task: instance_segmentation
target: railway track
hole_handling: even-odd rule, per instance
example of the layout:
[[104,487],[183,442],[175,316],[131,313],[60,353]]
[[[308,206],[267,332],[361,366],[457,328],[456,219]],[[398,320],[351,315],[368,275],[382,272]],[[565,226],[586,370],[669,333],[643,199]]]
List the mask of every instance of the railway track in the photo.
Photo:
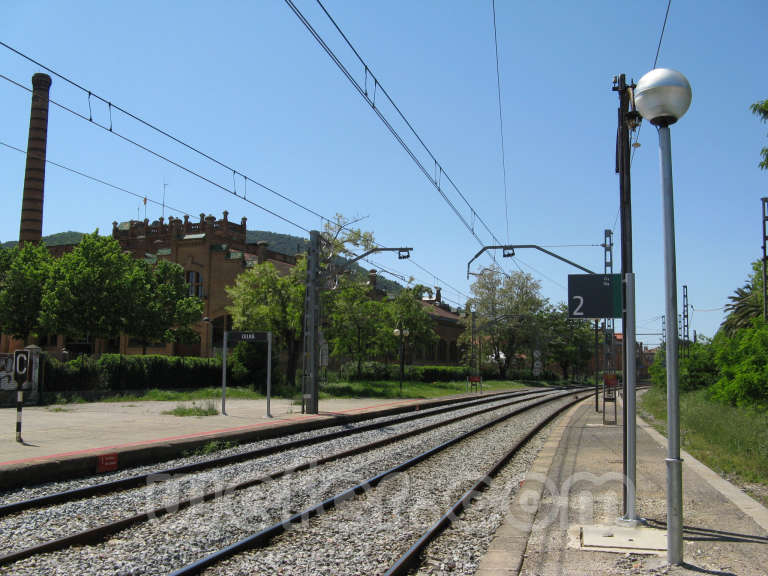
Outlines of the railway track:
[[[397,416],[378,418],[371,422],[353,425],[332,426],[333,430],[327,431],[323,430],[294,435],[290,438],[256,443],[258,447],[241,449],[225,455],[206,458],[202,460],[169,467],[148,467],[149,471],[133,474],[127,471],[110,475],[119,477],[101,481],[105,476],[93,476],[94,482],[73,481],[74,487],[61,490],[55,489],[39,495],[23,498],[30,490],[10,491],[9,501],[0,500],[0,518],[25,510],[124,490],[144,485],[159,475],[176,476],[216,468],[224,465],[247,461],[284,451],[329,441],[346,436],[352,433],[361,433],[424,418],[428,416],[447,413],[458,409],[492,403],[503,399],[538,393],[537,391],[524,390],[467,399],[462,398],[438,407]],[[23,496],[13,500],[13,494]]]
[[[318,458],[307,458],[305,454],[295,454],[293,465],[238,481],[216,486],[213,490],[183,490],[181,485],[171,486],[172,490],[165,492],[162,506],[155,505],[137,514],[125,514],[122,510],[125,500],[136,499],[136,490],[120,494],[110,500],[100,497],[14,514],[0,524],[0,533],[17,535],[28,526],[40,526],[45,534],[57,533],[55,538],[41,538],[34,533],[23,539],[13,538],[18,544],[26,540],[42,540],[31,546],[9,550],[0,560],[0,564],[7,564],[43,553],[78,545],[92,544],[131,526],[217,498],[224,492],[230,494],[244,490],[304,471],[315,471],[325,464],[367,452],[442,428],[450,428],[465,420],[477,419],[485,414],[501,410],[513,405],[528,402],[553,392],[522,393],[493,398],[493,402],[477,402],[453,408],[459,414],[445,414],[446,410],[438,410],[422,415],[421,421],[402,417],[379,423],[378,430],[370,430],[369,425],[346,431],[343,441],[347,445],[357,436],[383,435],[373,442],[353,442],[350,448],[327,454],[343,440],[337,439],[335,444],[326,442],[318,447],[324,455]],[[92,520],[101,516],[118,516],[108,522],[93,524]],[[143,496],[145,504],[152,504],[158,499],[156,494]],[[192,497],[172,499],[167,496],[185,491]],[[209,471],[208,476],[219,476],[226,467]],[[75,527],[88,526],[85,530],[66,530],[74,521]],[[165,475],[160,486],[167,485],[174,476]],[[35,504],[39,506],[40,500],[36,499]],[[426,421],[432,422],[416,426]]]
[[[338,504],[379,492],[381,483],[391,486],[391,475],[422,466],[444,453],[450,452],[500,428],[520,426],[513,423],[534,413],[538,415],[525,425],[528,434],[573,400],[574,392],[552,392],[517,395],[499,399],[489,405],[464,406],[460,415],[427,414],[428,424],[411,427],[412,420],[389,425],[386,436],[329,453],[331,447],[323,445],[323,456],[309,458],[304,454],[284,467],[219,485],[213,490],[188,492],[183,498],[168,499],[160,506],[149,506],[144,511],[74,532],[24,548],[18,548],[0,558],[0,572],[18,574],[47,572],[51,565],[67,567],[62,573],[105,574],[164,574],[176,568],[178,574],[197,573],[241,551],[269,544],[278,534],[290,530],[290,538],[301,532],[291,528],[312,524],[314,517],[335,509]],[[27,510],[13,514],[8,520],[24,523],[28,513],[37,514],[37,519],[76,514],[74,501],[39,510]],[[81,503],[81,515],[94,501],[90,499]],[[375,473],[361,483],[358,479],[371,472]],[[0,533],[12,527],[2,523]],[[253,526],[262,527],[253,535]],[[246,572],[262,573],[247,567]],[[220,473],[222,467],[207,473]],[[463,447],[471,452],[481,450]]]

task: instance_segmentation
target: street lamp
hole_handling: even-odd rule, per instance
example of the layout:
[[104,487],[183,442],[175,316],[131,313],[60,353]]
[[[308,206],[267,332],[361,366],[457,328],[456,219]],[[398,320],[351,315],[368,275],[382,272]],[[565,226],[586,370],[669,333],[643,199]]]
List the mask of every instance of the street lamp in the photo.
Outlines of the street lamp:
[[[637,110],[658,129],[659,139],[664,227],[665,284],[666,300],[666,318],[671,319],[677,318],[677,305],[673,189],[672,176],[670,126],[683,116],[690,106],[692,94],[690,84],[682,73],[668,69],[654,69],[642,77],[637,85],[634,96]],[[680,455],[678,336],[676,330],[669,330],[666,343],[667,400],[668,425],[667,484],[667,556],[669,564],[681,564],[683,560],[682,525],[682,462]]]
[[404,365],[404,338],[407,338],[409,336],[409,332],[408,328],[401,328],[402,322],[398,321],[398,326],[393,331],[394,337],[399,337],[400,341],[400,376],[399,380],[400,390],[400,397],[402,397],[403,393]]

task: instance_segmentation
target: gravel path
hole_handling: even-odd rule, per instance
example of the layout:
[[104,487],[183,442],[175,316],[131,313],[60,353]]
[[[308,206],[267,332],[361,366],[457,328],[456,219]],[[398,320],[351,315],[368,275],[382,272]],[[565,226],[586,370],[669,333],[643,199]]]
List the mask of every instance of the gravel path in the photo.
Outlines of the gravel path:
[[503,455],[511,444],[517,441],[538,421],[568,400],[564,400],[530,411],[481,433],[415,466],[406,472],[385,480],[375,488],[323,516],[308,521],[275,540],[268,548],[244,553],[206,571],[206,575],[250,574],[311,575],[366,575],[381,574],[403,554],[428,527],[432,524],[477,480],[479,475]]
[[[331,496],[343,489],[449,438],[498,416],[501,412],[519,408],[522,404],[502,409],[436,430],[371,453],[366,453],[305,471],[221,498],[135,527],[120,533],[103,545],[56,553],[20,562],[5,568],[10,573],[45,573],[56,565],[67,566],[65,573],[110,573],[161,574],[194,560],[207,551],[241,538],[258,526],[266,526],[324,497]],[[420,420],[296,450],[195,475],[182,481],[168,481],[149,489],[133,490],[85,501],[69,503],[43,510],[10,517],[0,524],[0,549],[8,551],[22,542],[28,546],[34,538],[46,539],[99,523],[94,521],[126,516],[126,509],[142,511],[182,492],[218,486],[224,493],[226,484],[312,459],[425,424]],[[148,546],[153,549],[151,567],[146,562]],[[445,419],[455,414],[431,416],[428,420]]]

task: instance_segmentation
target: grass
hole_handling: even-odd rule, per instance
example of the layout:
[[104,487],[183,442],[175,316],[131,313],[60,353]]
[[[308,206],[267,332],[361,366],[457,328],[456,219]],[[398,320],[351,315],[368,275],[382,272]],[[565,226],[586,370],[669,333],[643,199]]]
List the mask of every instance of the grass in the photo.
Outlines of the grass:
[[52,406],[48,407],[48,411],[53,412],[70,412],[71,410],[58,405],[54,406]]
[[237,442],[231,441],[212,440],[193,450],[184,451],[182,455],[186,457],[193,456],[205,456],[219,451],[228,449],[237,446]]
[[[100,401],[107,402],[130,402],[153,401],[175,401],[180,402],[213,399],[221,398],[221,387],[209,387],[188,391],[179,391],[155,389],[148,390],[142,394],[136,395],[127,394],[105,397]],[[261,399],[265,396],[248,388],[233,387],[227,387],[227,399]]]
[[[691,392],[680,392],[681,443],[683,448],[710,467],[740,483],[754,483],[768,486],[768,412],[729,406],[707,400],[705,389]],[[654,386],[640,398],[639,406],[644,415],[649,415],[654,427],[666,434],[666,395],[663,389]]]
[[205,406],[198,405],[194,401],[191,406],[179,404],[172,410],[163,412],[163,414],[167,414],[182,417],[195,416],[197,417],[218,415],[219,413],[218,409],[214,406],[212,401],[208,401]]
[[[329,383],[322,386],[320,393],[320,399],[337,398],[401,398],[399,381],[369,381],[367,382],[349,382]],[[462,393],[466,392],[466,381],[424,383],[403,381],[402,397],[411,398],[431,398]],[[483,381],[483,391],[489,391],[524,387],[525,385],[518,382],[508,381],[492,381]]]
[[[341,382],[324,384],[320,394],[320,399],[339,398],[391,398],[395,399],[400,397],[399,381],[373,381],[369,382]],[[136,395],[127,394],[105,397],[100,401],[109,402],[174,401],[187,402],[221,398],[221,387],[209,387],[190,391],[180,391],[151,389],[142,394]],[[424,383],[404,381],[403,386],[403,397],[414,398],[430,398],[466,392],[466,381]],[[227,387],[227,399],[264,399],[264,395],[249,388]],[[528,385],[519,382],[490,380],[482,382],[484,391],[518,388]]]

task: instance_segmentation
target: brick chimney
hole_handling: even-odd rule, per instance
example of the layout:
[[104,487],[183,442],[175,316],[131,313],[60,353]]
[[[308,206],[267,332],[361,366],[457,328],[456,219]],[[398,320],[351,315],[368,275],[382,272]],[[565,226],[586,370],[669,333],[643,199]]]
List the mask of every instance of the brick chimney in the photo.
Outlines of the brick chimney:
[[46,74],[37,73],[32,76],[33,87],[24,184],[19,239],[20,244],[27,242],[35,243],[40,241],[42,237],[43,208],[49,102],[49,91],[51,84],[51,77]]
[[440,304],[441,302],[441,288],[437,286],[435,288],[435,295],[434,300],[436,304]]
[[376,288],[377,280],[377,270],[375,269],[370,269],[368,273],[368,285],[372,288]]
[[264,241],[257,241],[257,260],[258,264],[263,264],[266,259],[266,254],[267,250],[268,242]]

